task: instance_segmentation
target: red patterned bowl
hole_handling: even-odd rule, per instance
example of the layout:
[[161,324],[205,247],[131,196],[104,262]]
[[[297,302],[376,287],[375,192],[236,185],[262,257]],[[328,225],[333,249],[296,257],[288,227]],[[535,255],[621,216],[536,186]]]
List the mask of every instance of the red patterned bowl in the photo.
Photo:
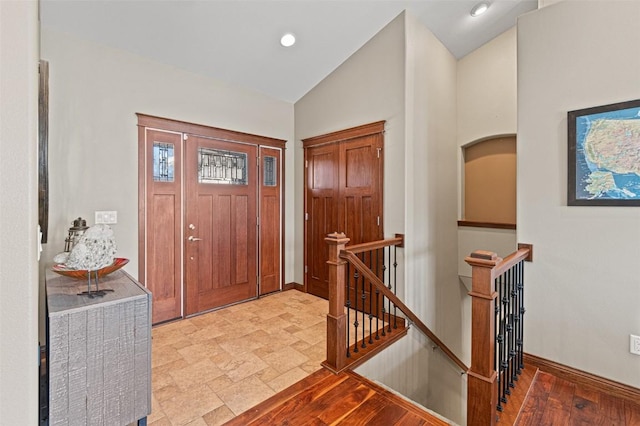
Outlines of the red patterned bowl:
[[[53,271],[61,275],[77,279],[82,279],[87,280],[87,270],[83,270],[71,269],[67,267],[63,264],[55,264],[52,268]],[[126,265],[129,261],[129,259],[123,258],[115,258],[112,264],[97,270],[98,278],[109,274],[121,268]],[[95,275],[95,271],[92,271],[92,279]]]

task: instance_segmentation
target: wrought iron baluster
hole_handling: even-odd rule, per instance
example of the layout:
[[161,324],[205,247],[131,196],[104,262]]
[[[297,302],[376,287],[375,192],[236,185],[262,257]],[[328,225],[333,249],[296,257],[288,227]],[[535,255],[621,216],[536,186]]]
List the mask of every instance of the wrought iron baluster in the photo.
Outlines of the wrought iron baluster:
[[[369,344],[373,344],[373,293],[372,289],[373,285],[371,281],[367,280],[368,284],[369,298],[369,312],[368,316],[369,318]],[[373,258],[373,249],[369,253],[369,266],[370,270],[374,271]]]
[[351,308],[350,289],[349,282],[351,278],[351,271],[350,273],[351,266],[349,262],[346,266],[347,268],[347,278],[345,281],[346,305],[347,309],[346,334],[346,355],[348,359],[351,356],[350,351],[350,314]]
[[513,325],[513,354],[511,364],[512,364],[511,375],[511,380],[514,385],[517,380],[518,382],[518,352],[519,330],[519,301],[517,289],[519,278],[519,269],[522,263],[520,262],[514,266],[512,276],[513,281],[511,291],[512,301],[513,309],[512,307]]
[[[382,330],[386,329],[386,331],[390,333],[391,331],[391,300],[387,298],[388,302],[388,308],[386,312],[385,319],[387,322],[387,326]],[[387,253],[388,255],[388,275],[387,286],[389,290],[392,288],[391,279],[391,249],[390,246]],[[383,334],[384,336],[384,331]]]
[[358,353],[359,351],[357,343],[358,333],[358,327],[359,325],[357,313],[358,313],[358,293],[359,273],[358,269],[354,267],[354,286],[353,284],[354,292],[354,347],[353,352]]
[[[499,335],[498,327],[499,325],[499,301],[495,299],[493,300],[494,306],[494,318],[495,316],[494,325],[494,334],[496,341],[495,350],[493,360],[493,369],[498,372],[499,369],[499,364],[498,360],[500,347],[497,343],[497,339]],[[498,400],[497,398],[498,403],[496,407],[498,411],[502,411],[501,403],[499,398],[500,394],[500,378],[498,373],[497,380],[497,384]],[[498,292],[498,281],[496,278],[494,281],[494,291]]]
[[[378,287],[376,287],[375,294],[376,294],[375,298],[375,302],[376,334],[375,339],[378,340],[380,339],[379,331],[380,309],[379,311],[380,293]],[[376,276],[380,277],[380,249],[376,253]],[[384,250],[382,253],[384,257]]]
[[[397,265],[398,267],[397,258],[397,246],[393,245],[394,257],[394,264],[393,262],[394,269],[393,290],[393,295],[398,294],[396,293],[397,287]],[[394,328],[397,328],[397,308],[394,303]]]
[[514,388],[514,384],[512,379],[514,370],[514,366],[513,362],[515,354],[515,336],[513,308],[514,297],[513,296],[514,272],[512,267],[506,272],[508,283],[507,295],[508,299],[508,348],[508,357],[507,378],[508,384],[507,395],[511,394],[510,388]]
[[510,287],[511,283],[509,279],[509,271],[504,272],[505,286],[504,290],[505,308],[505,317],[504,317],[506,329],[504,337],[505,350],[504,354],[505,358],[504,377],[502,378],[503,382],[504,390],[505,395],[511,395],[511,391],[509,388],[511,380],[511,374],[509,373],[511,362],[511,333],[513,329],[511,325],[511,296]]
[[[367,280],[363,273],[361,280],[361,304],[360,306],[362,322],[361,330],[362,334],[362,340],[361,347],[366,349],[366,338],[365,334],[366,316],[366,292],[365,292]],[[360,259],[366,266],[365,259],[365,254],[363,252]]]
[[496,351],[498,359],[498,364],[496,369],[498,374],[497,375],[498,403],[497,410],[502,412],[502,403],[505,402],[502,393],[502,351],[504,338],[503,334],[502,309],[502,275],[494,280],[498,297],[495,301],[496,307],[495,306],[496,316],[496,327],[498,328],[498,332],[496,335]]
[[502,298],[501,302],[503,306],[502,312],[503,330],[503,360],[501,368],[503,395],[503,403],[507,403],[507,398],[505,397],[511,393],[508,387],[508,370],[509,352],[508,348],[509,330],[509,320],[508,316],[509,314],[508,281],[507,277],[503,274]]
[[523,354],[524,332],[524,315],[526,311],[524,304],[524,263],[523,261],[519,273],[519,283],[518,287],[519,297],[521,302],[519,310],[520,318],[519,326],[520,330],[519,355],[519,361],[518,366],[519,370],[524,369]]

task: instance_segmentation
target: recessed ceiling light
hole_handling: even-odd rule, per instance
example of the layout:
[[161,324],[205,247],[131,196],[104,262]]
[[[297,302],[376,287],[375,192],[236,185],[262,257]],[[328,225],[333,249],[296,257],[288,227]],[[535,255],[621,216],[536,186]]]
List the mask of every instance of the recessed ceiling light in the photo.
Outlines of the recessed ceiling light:
[[489,4],[484,2],[481,2],[476,5],[471,9],[470,14],[472,17],[476,17],[484,13],[488,10],[489,6]]
[[283,35],[280,41],[281,45],[285,47],[290,47],[294,45],[296,41],[295,37],[292,33],[288,33]]

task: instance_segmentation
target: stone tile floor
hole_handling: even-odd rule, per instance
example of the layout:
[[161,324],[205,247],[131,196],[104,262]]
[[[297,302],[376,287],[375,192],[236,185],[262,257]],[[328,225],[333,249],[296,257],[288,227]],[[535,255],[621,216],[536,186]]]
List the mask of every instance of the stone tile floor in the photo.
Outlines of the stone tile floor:
[[154,327],[152,333],[152,413],[148,418],[148,424],[153,426],[200,425],[220,425],[321,368],[320,363],[326,358],[326,315],[328,311],[328,301],[294,290],[273,294],[259,299],[190,318]]

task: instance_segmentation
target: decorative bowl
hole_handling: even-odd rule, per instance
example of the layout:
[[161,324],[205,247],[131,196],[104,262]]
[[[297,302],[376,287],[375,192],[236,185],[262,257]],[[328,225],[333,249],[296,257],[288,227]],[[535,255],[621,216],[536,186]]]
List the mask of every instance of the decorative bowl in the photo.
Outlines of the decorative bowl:
[[[63,264],[55,264],[52,268],[53,271],[61,275],[77,279],[81,279],[88,280],[88,270],[83,270],[71,269],[67,267]],[[112,264],[99,269],[97,271],[92,271],[91,277],[95,277],[95,272],[97,272],[98,277],[105,276],[121,268],[126,265],[130,260],[126,258],[115,258]]]

